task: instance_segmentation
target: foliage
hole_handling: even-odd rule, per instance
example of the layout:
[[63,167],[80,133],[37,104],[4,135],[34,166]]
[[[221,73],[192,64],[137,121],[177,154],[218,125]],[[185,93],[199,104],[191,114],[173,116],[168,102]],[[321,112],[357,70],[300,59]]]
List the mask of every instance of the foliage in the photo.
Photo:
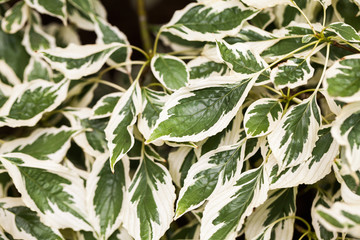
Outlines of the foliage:
[[[360,238],[360,41],[359,0],[199,0],[174,13],[169,23],[155,28],[153,49],[142,49],[131,45],[123,33],[106,20],[106,12],[99,0],[0,0],[0,138],[0,239],[156,239],[234,239],[242,235],[247,239],[283,239],[302,238],[333,239],[349,237]],[[95,44],[80,44],[79,30],[94,31],[97,37]],[[141,28],[145,46],[151,46],[146,21]],[[307,206],[298,200],[305,194],[312,206],[300,212],[296,208]],[[47,26],[41,22],[45,14],[57,19]],[[143,59],[134,59],[133,51],[141,52]]]

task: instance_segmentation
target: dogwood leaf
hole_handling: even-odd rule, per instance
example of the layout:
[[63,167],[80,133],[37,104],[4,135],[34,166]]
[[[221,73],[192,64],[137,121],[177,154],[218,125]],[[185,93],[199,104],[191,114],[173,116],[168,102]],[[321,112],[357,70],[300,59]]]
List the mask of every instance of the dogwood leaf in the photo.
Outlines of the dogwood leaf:
[[17,32],[21,29],[22,29],[28,19],[29,15],[29,11],[28,7],[25,3],[24,1],[19,1],[10,9],[6,12],[4,17],[1,22],[1,26],[3,30],[4,31],[8,33],[13,34]]
[[187,40],[194,41],[214,41],[222,38],[228,35],[233,35],[238,32],[244,22],[245,21],[252,18],[257,14],[256,10],[246,7],[239,1],[233,0],[228,1],[213,1],[206,3],[193,3],[189,4],[182,10],[176,11],[169,23],[164,27],[172,34],[177,35]]
[[85,199],[85,192],[83,180],[78,175],[61,165],[52,161],[43,161],[37,160],[28,155],[20,153],[9,153],[0,157],[0,160],[7,170],[13,181],[16,188],[21,194],[23,202],[29,207],[37,212],[45,223],[56,228],[72,228],[78,230],[92,230],[86,218]]

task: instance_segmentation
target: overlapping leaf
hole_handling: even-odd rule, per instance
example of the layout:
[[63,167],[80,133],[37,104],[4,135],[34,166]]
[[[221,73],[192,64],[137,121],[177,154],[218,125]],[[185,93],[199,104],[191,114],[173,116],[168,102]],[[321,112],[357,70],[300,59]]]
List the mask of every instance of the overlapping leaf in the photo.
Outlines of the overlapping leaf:
[[92,115],[92,119],[102,118],[111,116],[112,113],[117,103],[123,94],[122,92],[117,92],[113,93],[102,96],[94,106],[92,109],[93,111]]
[[244,126],[248,137],[258,137],[263,136],[271,132],[276,126],[282,115],[283,110],[280,102],[275,99],[263,98],[252,103],[247,110],[244,116]]
[[218,76],[224,76],[229,75],[229,69],[226,64],[222,63],[218,63],[207,58],[202,56],[196,58],[188,63],[190,78],[190,80],[205,80],[209,77]]
[[47,63],[42,60],[35,57],[32,57],[24,72],[24,82],[27,82],[39,79],[50,81],[51,81],[53,77],[53,73],[52,70]]
[[65,48],[54,48],[42,51],[41,54],[45,60],[49,63],[52,68],[58,70],[64,74],[66,78],[73,79],[78,79],[84,76],[92,74],[100,70],[103,65],[114,52],[124,45],[117,43],[112,43],[110,44],[105,44],[83,45],[79,46],[72,44]]
[[342,110],[334,123],[332,130],[332,133],[336,141],[341,145],[345,146],[345,152],[348,163],[349,162],[352,169],[356,170],[360,169],[360,164],[358,160],[358,157],[360,153],[360,142],[358,138],[360,129],[359,117],[360,115],[360,106],[359,102],[355,102],[345,106]]
[[153,141],[157,139],[173,141],[179,142],[192,141],[196,142],[202,140],[219,132],[225,128],[236,114],[246,97],[253,84],[256,79],[245,79],[236,83],[228,84],[216,82],[212,84],[207,83],[200,83],[190,88],[183,88],[171,95],[165,105],[163,110],[160,114],[160,116],[148,141]]
[[114,169],[114,165],[132,148],[134,144],[133,127],[136,121],[137,116],[141,109],[141,91],[137,80],[127,91],[120,99],[114,109],[113,113],[105,130],[106,139],[108,142],[108,146],[110,153],[110,158],[111,168]]
[[334,22],[336,23],[331,23],[328,27],[329,30],[335,32],[338,36],[347,41],[352,42],[360,42],[360,37],[356,30],[350,25],[347,24],[342,22]]
[[44,113],[53,110],[61,104],[66,97],[69,84],[69,81],[65,80],[55,84],[44,80],[35,80],[30,82],[14,86],[13,93],[1,109],[0,114],[3,118],[0,122],[0,126],[8,126],[12,127],[25,126],[33,126],[39,121]]
[[17,32],[21,29],[22,29],[28,19],[29,15],[29,11],[28,7],[25,3],[24,1],[19,1],[10,9],[6,12],[4,18],[2,19],[1,26],[3,30],[4,31],[8,33],[13,34]]
[[170,33],[177,35],[187,40],[194,41],[214,41],[222,38],[228,35],[233,35],[238,32],[242,26],[243,22],[253,17],[257,14],[256,10],[244,6],[240,1],[231,0],[229,1],[213,1],[205,3],[193,3],[189,4],[182,10],[176,12],[170,22],[165,26]]
[[124,219],[124,225],[131,235],[137,240],[154,239],[152,240],[159,239],[165,233],[173,219],[174,209],[173,205],[176,197],[175,193],[175,189],[172,183],[171,177],[167,169],[160,164],[153,162],[144,152],[140,164],[129,187],[128,207],[125,208]]
[[[128,46],[121,47],[113,53],[107,61],[108,64],[112,66],[116,66],[116,65],[130,60],[130,56],[132,52],[131,48],[129,47],[129,43],[126,36],[116,27],[111,25],[107,22],[99,17],[92,16],[95,24],[95,31],[97,35],[97,44],[110,44],[115,42],[123,44]],[[128,73],[132,70],[129,64],[125,69]],[[119,68],[120,70],[125,68]]]
[[124,159],[115,166],[114,173],[111,172],[108,156],[106,154],[96,158],[93,167],[86,184],[86,189],[87,201],[90,203],[89,208],[89,213],[91,218],[94,223],[95,229],[98,234],[99,238],[108,239],[115,230],[120,227],[121,222],[120,213],[124,207],[124,195],[126,191],[126,182],[129,178],[128,174],[129,166],[128,162]]
[[273,131],[268,136],[269,145],[275,157],[278,161],[280,169],[282,170],[286,167],[290,167],[295,166],[305,161],[310,157],[316,141],[318,140],[318,136],[314,133],[318,131],[321,123],[320,110],[316,102],[315,96],[310,98],[297,105],[290,108]]
[[317,132],[317,136],[319,136],[319,138],[316,142],[314,147],[311,151],[311,155],[301,163],[291,167],[287,167],[281,170],[279,164],[275,158],[271,154],[266,165],[268,169],[271,181],[271,189],[295,187],[301,184],[312,184],[318,181],[330,173],[333,162],[339,151],[339,146],[333,138],[330,132],[331,127],[327,126],[322,128]]
[[58,18],[62,20],[65,25],[66,23],[67,14],[66,9],[66,1],[64,0],[55,0],[51,1],[43,0],[25,0],[26,3],[31,7],[42,13],[50,15]]
[[309,79],[313,76],[314,72],[314,68],[310,64],[310,59],[302,59],[292,58],[283,63],[279,64],[277,67],[272,70],[270,76],[271,80],[278,89],[284,88],[286,87],[290,88],[294,88],[306,84]]
[[258,168],[247,171],[238,176],[236,182],[231,182],[224,191],[210,199],[205,208],[203,215],[201,227],[201,239],[233,239],[237,236],[237,232],[242,228],[245,218],[250,215],[255,207],[257,207],[267,199],[267,194],[269,187],[268,177],[262,165]]
[[39,214],[44,223],[57,228],[72,228],[76,230],[92,230],[86,218],[85,199],[85,192],[83,180],[73,171],[69,171],[69,169],[61,165],[51,161],[43,161],[37,160],[28,155],[20,153],[9,153],[0,157],[0,160],[7,170],[13,181],[15,186],[20,193],[23,201],[26,205]]
[[33,157],[39,160],[50,160],[58,163],[62,161],[67,151],[70,147],[70,142],[71,138],[77,131],[73,129],[66,127],[59,128],[39,128],[34,131],[30,136],[24,138],[20,138],[7,142],[2,145],[0,149],[0,153],[17,152],[24,153]]
[[[297,188],[289,188],[285,189],[276,190],[269,192],[269,196],[265,203],[256,209],[254,213],[252,213],[246,222],[245,230],[245,234],[247,239],[261,239],[265,240],[270,239],[293,239],[294,226],[295,218],[290,218],[295,216],[296,208],[296,200]],[[288,217],[288,219],[280,219]]]
[[[15,239],[39,239],[60,240],[64,239],[58,230],[41,222],[39,215],[24,205],[20,198],[2,198],[0,201],[0,227],[12,235]],[[0,239],[3,239],[2,236],[0,235]]]

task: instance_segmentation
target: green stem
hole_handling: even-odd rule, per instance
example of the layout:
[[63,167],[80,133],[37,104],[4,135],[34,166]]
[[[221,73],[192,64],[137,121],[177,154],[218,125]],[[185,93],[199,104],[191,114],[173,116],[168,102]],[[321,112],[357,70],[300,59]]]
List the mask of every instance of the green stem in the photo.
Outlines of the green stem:
[[139,81],[140,78],[145,68],[149,63],[149,61],[148,61],[144,63],[139,71],[137,76],[135,80],[134,81],[134,82]]
[[157,49],[159,40],[161,34],[164,29],[165,28],[161,27],[158,32],[156,36],[153,48],[153,56],[157,53]]
[[281,97],[286,97],[284,94],[277,90],[269,86],[265,85],[261,85],[261,87],[263,87],[277,94],[283,96]]
[[315,89],[308,89],[301,91],[295,94],[289,98],[289,101],[293,100],[293,99],[302,94],[308,92],[313,92],[317,90]]
[[108,86],[118,90],[122,92],[126,92],[126,89],[125,89],[118,85],[108,81],[96,78],[92,79],[90,79],[92,80],[88,82],[96,83],[100,83]]
[[318,91],[321,85],[321,84],[325,77],[327,67],[330,53],[330,43],[328,43],[327,46],[326,57],[324,65],[323,71],[318,84],[313,94],[316,94]]
[[150,53],[151,51],[151,41],[150,34],[148,30],[147,15],[146,16],[145,4],[144,0],[137,0],[137,10],[140,27],[140,32],[143,45],[146,52]]
[[294,0],[290,0],[293,4],[296,9],[301,13],[307,22],[314,34],[315,35],[317,35],[317,33],[314,28],[310,21],[302,10],[296,3]]
[[116,69],[123,66],[130,65],[142,65],[146,63],[147,62],[141,61],[130,61],[128,62],[124,62],[117,64],[116,64],[105,69],[100,72],[96,78],[101,79],[102,79],[103,75],[108,72],[114,69]]

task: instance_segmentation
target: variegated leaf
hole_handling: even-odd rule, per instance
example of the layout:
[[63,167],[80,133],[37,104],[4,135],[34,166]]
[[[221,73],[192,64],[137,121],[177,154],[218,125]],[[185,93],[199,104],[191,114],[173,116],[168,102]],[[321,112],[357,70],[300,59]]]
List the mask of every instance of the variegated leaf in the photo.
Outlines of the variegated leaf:
[[281,104],[278,100],[274,99],[266,98],[262,98],[252,103],[248,108],[244,116],[244,126],[248,137],[258,137],[266,135],[272,131],[276,126],[280,119],[282,115],[283,109]]
[[324,177],[331,172],[331,167],[333,163],[335,158],[338,154],[339,150],[339,146],[333,138],[330,132],[331,127],[327,126],[320,129],[316,134],[320,137],[316,142],[314,147],[311,152],[311,154],[306,160],[299,164],[291,167],[287,167],[281,170],[277,161],[271,154],[266,165],[267,166],[271,181],[270,189],[286,188],[295,187],[301,184],[311,184],[315,183]]
[[240,109],[233,120],[231,121],[225,129],[215,135],[208,138],[199,148],[195,149],[196,155],[199,157],[212,150],[214,150],[222,146],[227,146],[235,144],[245,138],[245,133],[243,129],[241,129],[241,125],[243,120],[243,115],[241,109]]
[[0,114],[4,119],[0,122],[0,126],[8,126],[12,127],[25,126],[33,126],[39,121],[44,113],[51,111],[58,107],[66,97],[69,84],[69,80],[64,80],[58,83],[57,84],[42,80],[35,80],[30,82],[14,86],[13,93],[9,99],[0,110]]
[[[93,16],[93,18],[95,25],[95,31],[97,35],[97,44],[110,44],[115,42],[127,45],[120,48],[111,55],[107,62],[111,66],[116,66],[117,64],[129,61],[131,56],[132,50],[129,46],[130,45],[125,34],[124,34],[116,27],[111,25],[102,18]],[[116,68],[126,72],[131,72],[131,65],[129,65],[125,68]]]
[[54,0],[50,1],[46,0],[25,0],[26,3],[31,7],[35,9],[41,13],[47,14],[58,18],[61,19],[64,24],[66,24],[67,15],[66,8],[66,1],[64,0]]
[[77,134],[74,138],[75,142],[82,148],[83,148],[84,152],[92,156],[96,157],[106,152],[107,148],[107,143],[105,138],[105,134],[104,130],[108,123],[108,118],[96,119],[89,119],[92,115],[92,110],[88,108],[70,109],[65,110],[64,114],[70,122],[73,129],[82,129],[83,131]]
[[[254,213],[252,213],[246,222],[245,227],[245,231],[246,239],[260,239],[264,240],[277,239],[293,239],[294,225],[295,220],[294,218],[296,210],[296,200],[297,188],[288,188],[286,189],[275,190],[269,192],[269,196],[265,203],[259,207],[255,209]],[[289,217],[289,218],[278,221],[282,218],[287,218],[285,217]]]
[[157,121],[165,103],[168,98],[168,95],[163,92],[157,91],[152,90],[148,88],[143,88],[141,89],[142,103],[142,110],[139,116],[138,123],[137,125],[139,130],[143,135],[145,139],[149,138],[153,127],[155,126],[156,122]]
[[1,228],[0,230],[0,240],[9,240],[8,236],[9,238],[9,235],[12,237],[9,233],[7,237]]
[[141,109],[141,92],[138,81],[135,81],[132,85],[127,91],[120,99],[114,109],[113,113],[105,130],[106,139],[108,142],[108,146],[110,153],[110,160],[111,168],[114,169],[116,162],[120,161],[125,154],[132,148],[134,144],[133,127],[136,121],[138,115]]
[[41,19],[39,15],[33,12],[30,17],[31,17],[31,23],[29,23],[26,27],[23,40],[22,43],[25,48],[30,55],[35,55],[33,56],[37,57],[38,53],[36,52],[56,47],[56,41],[54,37],[46,33],[42,28],[41,23]]
[[[20,198],[2,198],[0,201],[0,227],[12,235],[15,239],[27,239],[32,240],[41,239],[56,240],[60,240],[64,239],[60,233],[56,228],[46,225],[42,222],[38,214],[26,206],[24,204]],[[0,234],[0,239],[2,239],[1,236]]]
[[32,132],[30,136],[24,138],[20,138],[10,141],[6,142],[2,145],[0,149],[0,153],[4,153],[15,152],[23,153],[31,156],[39,160],[50,160],[58,163],[62,161],[70,147],[70,142],[71,138],[77,131],[73,129],[66,127],[62,127],[60,128],[39,128]]
[[9,188],[12,184],[12,181],[5,168],[0,163],[0,198],[4,198],[8,196],[8,192]]
[[255,74],[260,73],[256,82],[258,84],[264,84],[270,81],[270,70],[263,70],[267,67],[267,63],[257,54],[253,53],[249,47],[244,43],[238,43],[231,45],[223,41],[221,42],[217,42],[218,51],[220,52],[220,55],[224,62],[234,71],[244,78],[250,77]]
[[15,186],[20,193],[23,201],[28,207],[37,212],[44,223],[57,228],[72,228],[75,230],[92,230],[86,218],[87,214],[85,206],[85,190],[83,181],[78,175],[61,165],[52,161],[41,161],[22,153],[10,153],[1,156],[0,160],[13,180]]
[[346,158],[351,168],[355,171],[360,169],[360,162],[358,161],[358,157],[360,153],[360,141],[358,137],[360,133],[360,125],[358,120],[360,116],[360,102],[355,102],[345,106],[337,117],[333,125],[332,129],[332,133],[335,139],[340,145],[345,146],[345,152]]
[[189,41],[184,39],[169,32],[165,29],[160,36],[160,38],[165,46],[168,46],[175,51],[184,51],[195,50],[199,51],[206,43],[207,42],[199,41]]
[[190,88],[183,88],[171,95],[165,105],[150,137],[147,141],[151,142],[157,139],[181,142],[192,141],[194,142],[202,140],[223,130],[230,122],[239,110],[256,79],[245,79],[236,83],[227,84],[223,81],[219,83],[214,76],[214,83],[211,84],[207,82],[194,85]]
[[285,62],[280,64],[271,71],[270,79],[274,84],[277,89],[281,89],[286,87],[290,88],[294,88],[302,85],[306,85],[308,80],[314,75],[314,68],[310,64],[310,59],[306,59],[291,58]]
[[[5,84],[0,81],[0,110],[1,108],[6,102],[8,100],[12,93],[13,88]],[[0,64],[1,66],[1,62]]]
[[316,98],[312,96],[301,103],[290,108],[273,131],[268,136],[269,145],[272,151],[279,164],[279,168],[283,170],[287,167],[292,167],[304,162],[309,158],[317,140],[318,140],[318,136],[313,132],[318,132],[321,122],[320,110],[316,102]]
[[173,187],[171,177],[166,168],[160,164],[154,162],[147,156],[146,151],[142,153],[142,158],[139,166],[129,187],[128,205],[124,210],[124,226],[136,240],[155,240],[160,238],[168,228],[173,219],[175,198],[176,198],[174,185]]
[[269,187],[268,177],[262,165],[258,168],[247,171],[236,177],[237,181],[229,183],[220,194],[214,195],[209,201],[205,207],[201,224],[200,237],[203,239],[215,240],[222,239],[233,239],[237,236],[237,232],[242,228],[245,218],[253,212],[253,208],[257,207],[263,203],[267,198],[267,194]]
[[360,237],[360,204],[352,204],[341,202],[336,202],[329,208],[321,205],[315,208],[315,210],[318,216],[319,222],[329,231],[340,232],[344,232],[356,238]]
[[18,33],[14,34],[6,34],[0,28],[0,42],[3,44],[0,44],[0,72],[1,76],[0,81],[8,85],[13,86],[17,84],[21,83],[24,76],[24,70],[27,65],[29,61],[29,56],[24,48],[21,44],[21,40],[23,39],[22,34]]
[[326,81],[324,81],[324,87],[328,92],[330,96],[338,100],[346,102],[352,102],[360,100],[360,84],[356,72],[360,71],[360,54],[352,54],[354,55],[349,55],[339,60],[329,68],[326,72]]
[[13,34],[17,32],[21,29],[22,29],[28,19],[29,15],[29,11],[28,7],[25,3],[24,1],[19,1],[10,9],[6,12],[4,17],[1,22],[1,26],[3,30],[4,31],[8,33]]
[[113,93],[102,96],[94,106],[92,109],[93,113],[91,118],[94,119],[107,117],[111,116],[112,113],[117,103],[123,94],[122,92],[117,92]]
[[52,70],[47,63],[40,59],[35,57],[32,57],[24,72],[24,82],[27,82],[39,79],[50,81],[51,81],[53,77],[53,73]]
[[112,173],[109,163],[107,154],[104,154],[96,159],[86,183],[86,194],[87,202],[90,203],[89,208],[89,214],[99,238],[100,239],[108,239],[115,230],[120,227],[121,221],[120,214],[124,206],[124,195],[126,191],[126,187],[129,176],[128,177],[129,165],[128,160],[124,158],[116,165],[114,173]]
[[291,1],[287,0],[274,0],[270,1],[264,0],[242,0],[243,2],[249,6],[254,7],[260,9],[262,9],[277,6],[275,5],[287,4],[291,4]]
[[112,43],[110,44],[105,44],[83,45],[79,46],[71,43],[68,47],[64,48],[54,48],[42,51],[41,50],[41,54],[45,60],[49,63],[51,67],[63,73],[67,78],[72,79],[77,79],[97,72],[114,52],[124,45],[117,43]]
[[334,167],[335,177],[336,175],[337,181],[341,184],[340,193],[341,191],[341,196],[344,201],[345,202],[351,204],[358,204],[360,200],[360,170],[353,171],[350,166],[346,163],[342,161],[337,161],[339,162],[335,162]]
[[190,81],[195,80],[205,80],[209,77],[218,76],[224,76],[229,75],[230,70],[225,63],[218,63],[207,58],[203,56],[200,56],[191,61],[187,64],[189,69],[190,79]]
[[239,1],[233,0],[227,1],[213,1],[206,3],[193,3],[189,4],[183,9],[175,13],[169,23],[165,26],[168,32],[181,37],[187,40],[194,41],[213,41],[218,40],[228,35],[233,35],[239,31],[245,21],[252,18],[257,14],[256,10],[246,7]]
[[184,185],[184,181],[187,175],[189,170],[194,163],[197,162],[197,157],[193,148],[189,147],[179,147],[178,149],[169,153],[168,161],[169,165],[169,171],[175,184],[179,187],[183,187]]
[[313,227],[318,238],[318,239],[329,240],[336,240],[338,235],[336,231],[329,231],[320,223],[319,218],[320,217],[316,212],[316,208],[322,206],[326,208],[330,208],[332,204],[332,203],[323,193],[319,192],[317,192],[316,196],[313,202],[311,210],[312,224]]
[[350,25],[347,24],[342,22],[336,22],[330,24],[327,29],[334,32],[340,37],[345,40],[351,42],[360,42],[360,37],[356,30]]
[[241,171],[244,158],[244,146],[245,140],[239,143],[234,145],[221,147],[211,151],[202,156],[199,161],[191,166],[184,181],[184,185],[181,189],[177,203],[176,214],[176,218],[178,218],[189,211],[197,208],[203,204],[212,195],[216,195],[215,188],[220,188],[220,192],[223,186],[234,180],[234,176]]
[[164,85],[167,88],[174,91],[182,87],[186,86],[189,80],[189,71],[185,63],[180,59],[174,56],[169,55],[157,54],[152,58],[151,63],[151,68],[152,72],[158,81]]

